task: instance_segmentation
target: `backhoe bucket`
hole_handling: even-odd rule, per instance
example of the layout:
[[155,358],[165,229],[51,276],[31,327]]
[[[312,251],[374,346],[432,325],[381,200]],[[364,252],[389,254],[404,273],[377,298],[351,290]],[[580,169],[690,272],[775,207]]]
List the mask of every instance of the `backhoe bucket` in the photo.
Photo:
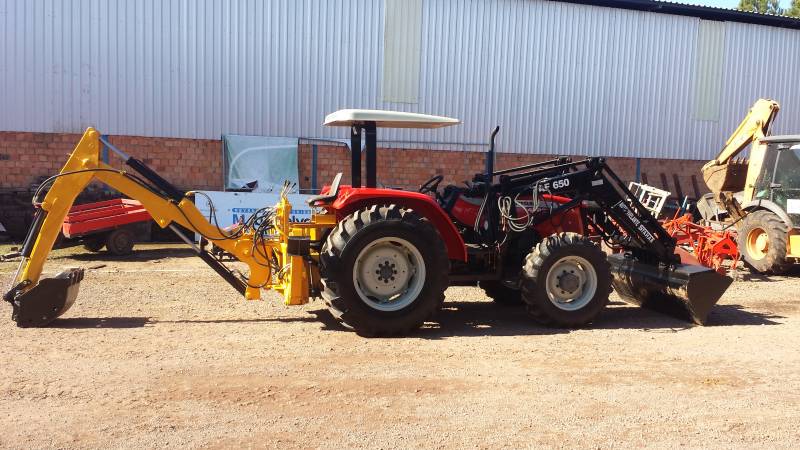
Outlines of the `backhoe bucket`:
[[713,193],[717,193],[725,191],[736,192],[743,190],[745,186],[747,173],[749,164],[747,160],[732,160],[725,164],[706,164],[702,169],[703,178],[706,184]]
[[671,268],[659,267],[644,263],[621,254],[614,254],[607,257],[611,266],[613,287],[624,301],[658,311],[703,326],[710,311],[733,281],[730,277],[721,274],[710,268],[692,264],[679,264]]
[[73,304],[78,294],[80,281],[83,279],[84,273],[83,269],[73,268],[62,272],[52,278],[42,278],[37,285],[15,298],[12,302],[13,307],[12,318],[19,327],[36,327],[45,326],[66,312]]

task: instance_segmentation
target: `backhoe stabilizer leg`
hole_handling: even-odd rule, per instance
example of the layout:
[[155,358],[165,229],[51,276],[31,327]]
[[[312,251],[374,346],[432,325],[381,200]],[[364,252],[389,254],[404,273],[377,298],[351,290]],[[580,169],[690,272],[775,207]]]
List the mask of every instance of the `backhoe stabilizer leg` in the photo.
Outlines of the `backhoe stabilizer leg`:
[[612,284],[616,292],[624,301],[701,325],[705,324],[710,311],[733,281],[730,277],[721,274],[710,268],[698,265],[680,264],[667,268],[644,263],[622,254],[615,254],[608,257],[612,274]]

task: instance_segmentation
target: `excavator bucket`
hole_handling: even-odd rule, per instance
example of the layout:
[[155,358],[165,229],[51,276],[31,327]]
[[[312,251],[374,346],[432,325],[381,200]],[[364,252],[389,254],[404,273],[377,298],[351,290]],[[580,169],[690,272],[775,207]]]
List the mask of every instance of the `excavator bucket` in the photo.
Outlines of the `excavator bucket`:
[[12,318],[19,327],[36,327],[45,326],[66,312],[73,304],[78,294],[80,281],[84,278],[84,269],[74,268],[62,272],[52,278],[42,278],[37,285],[14,298],[12,302],[13,307]]
[[710,268],[693,264],[679,264],[669,268],[655,266],[641,262],[622,254],[614,254],[607,257],[611,266],[613,287],[624,301],[661,312],[703,326],[710,311],[733,281],[730,277],[721,274]]

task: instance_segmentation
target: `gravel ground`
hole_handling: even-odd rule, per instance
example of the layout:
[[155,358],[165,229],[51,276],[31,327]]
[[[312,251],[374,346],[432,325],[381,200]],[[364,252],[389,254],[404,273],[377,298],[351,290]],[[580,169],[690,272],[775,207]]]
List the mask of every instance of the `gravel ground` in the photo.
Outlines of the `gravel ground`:
[[[591,328],[573,331],[540,327],[526,317],[522,308],[496,307],[476,288],[451,288],[438,319],[409,338],[364,339],[338,326],[319,301],[300,307],[285,307],[271,294],[265,302],[246,302],[188,251],[176,246],[147,246],[126,261],[70,249],[55,251],[47,271],[73,266],[89,267],[76,305],[48,329],[17,329],[9,319],[11,307],[4,302],[0,312],[7,320],[0,322],[0,448],[138,447],[319,447],[324,448],[599,447],[797,447],[800,442],[800,278],[753,277],[735,282],[710,317],[709,327],[694,327],[659,314],[614,301]],[[0,263],[0,281],[5,289],[16,264]]]

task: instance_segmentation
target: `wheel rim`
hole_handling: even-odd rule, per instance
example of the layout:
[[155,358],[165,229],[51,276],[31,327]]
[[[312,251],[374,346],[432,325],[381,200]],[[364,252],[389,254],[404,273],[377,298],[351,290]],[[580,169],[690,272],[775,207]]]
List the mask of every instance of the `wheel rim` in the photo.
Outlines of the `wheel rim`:
[[597,289],[598,280],[596,271],[591,263],[583,257],[577,256],[567,256],[559,259],[552,265],[547,274],[546,281],[546,289],[549,300],[558,308],[567,311],[574,311],[585,307],[592,299]]
[[408,306],[416,299],[423,287],[425,279],[425,264],[421,254],[414,245],[404,239],[393,237],[388,237],[375,240],[361,250],[357,258],[353,272],[353,280],[356,292],[367,305],[374,309],[387,312],[400,310]]
[[753,229],[748,233],[746,242],[747,244],[747,249],[748,253],[753,259],[758,260],[765,258],[769,250],[769,239],[765,230],[757,227]]

